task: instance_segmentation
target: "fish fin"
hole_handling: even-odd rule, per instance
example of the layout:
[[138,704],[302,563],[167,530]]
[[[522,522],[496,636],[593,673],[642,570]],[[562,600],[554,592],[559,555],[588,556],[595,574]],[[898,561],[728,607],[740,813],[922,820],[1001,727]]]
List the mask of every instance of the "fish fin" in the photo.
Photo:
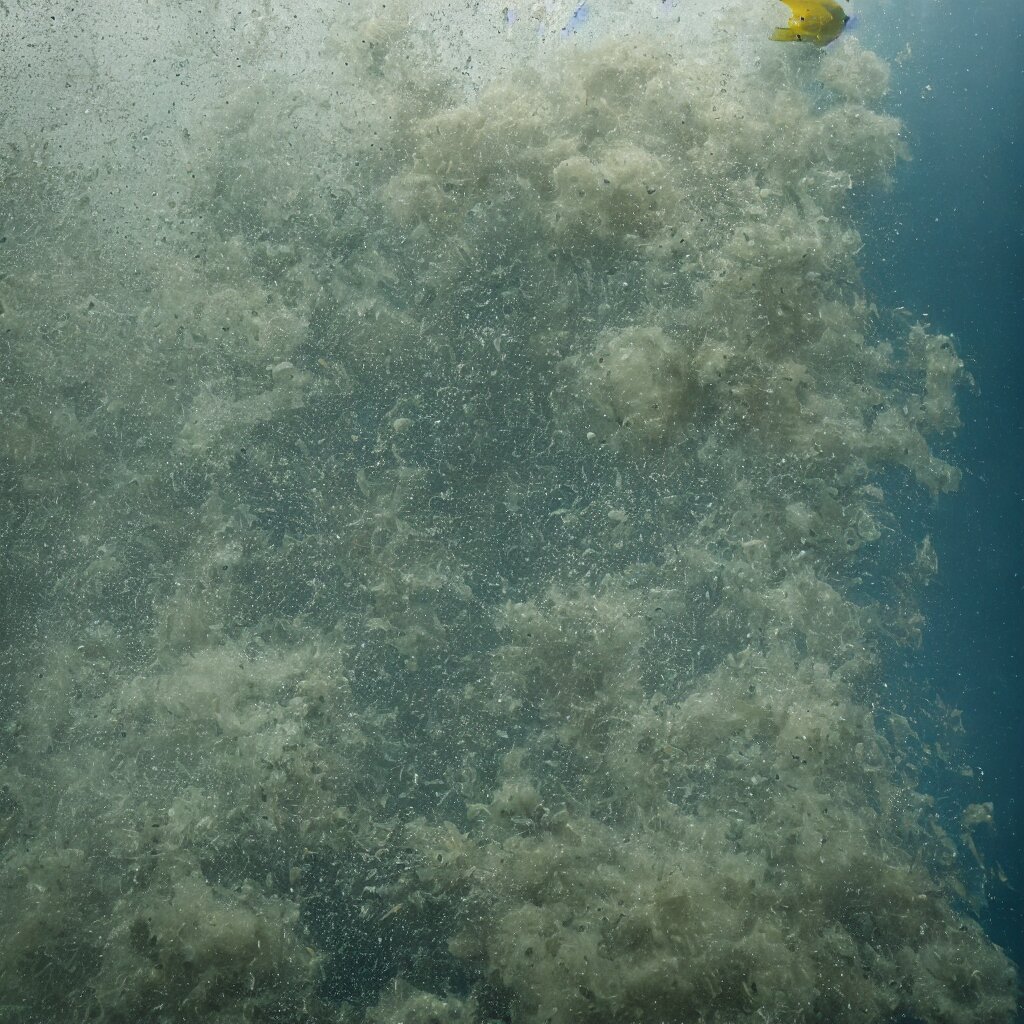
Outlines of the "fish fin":
[[769,38],[774,41],[802,41],[802,37],[796,30],[789,28],[775,28]]

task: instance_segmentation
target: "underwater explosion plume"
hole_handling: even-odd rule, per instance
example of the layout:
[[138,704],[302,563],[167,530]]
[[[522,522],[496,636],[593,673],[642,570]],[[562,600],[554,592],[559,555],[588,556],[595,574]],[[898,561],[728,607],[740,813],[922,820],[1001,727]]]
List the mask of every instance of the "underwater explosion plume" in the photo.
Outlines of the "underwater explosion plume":
[[349,9],[298,73],[253,29],[244,60],[192,101],[190,119],[149,169],[104,200],[94,177],[24,145],[5,156],[0,204],[7,265],[0,289],[5,426],[1,442],[8,573],[0,840],[5,929],[0,936],[0,1020],[582,1024],[642,1022],[1011,1022],[1018,999],[1014,967],[975,922],[961,854],[917,780],[929,754],[898,707],[890,651],[921,635],[914,595],[936,566],[930,543],[900,497],[956,490],[958,471],[932,449],[958,422],[954,393],[964,374],[950,337],[879,314],[860,283],[852,191],[885,180],[905,154],[898,121],[881,111],[888,68],[855,42],[813,60],[781,47],[738,62],[733,38],[616,33],[578,45],[540,46],[526,28],[515,65],[448,74],[414,8],[398,6],[361,20]]

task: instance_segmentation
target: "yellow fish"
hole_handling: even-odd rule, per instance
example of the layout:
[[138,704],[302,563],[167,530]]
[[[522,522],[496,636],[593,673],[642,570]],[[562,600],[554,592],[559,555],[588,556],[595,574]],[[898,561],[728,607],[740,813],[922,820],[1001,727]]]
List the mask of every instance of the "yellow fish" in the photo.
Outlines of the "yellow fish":
[[818,46],[824,46],[837,39],[850,19],[836,0],[782,0],[790,9],[792,13],[786,27],[775,28],[770,38],[777,41],[803,41],[810,42]]

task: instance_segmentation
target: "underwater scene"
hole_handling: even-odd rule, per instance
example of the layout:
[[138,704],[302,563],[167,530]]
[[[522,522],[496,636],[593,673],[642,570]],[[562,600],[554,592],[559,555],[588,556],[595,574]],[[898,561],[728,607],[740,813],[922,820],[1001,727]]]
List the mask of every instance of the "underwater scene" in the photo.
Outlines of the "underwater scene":
[[1014,1024],[1024,946],[1021,787],[1021,313],[1021,13],[1007,0],[992,0],[989,24],[950,0],[386,0],[234,0],[78,3],[0,1],[0,1024]]

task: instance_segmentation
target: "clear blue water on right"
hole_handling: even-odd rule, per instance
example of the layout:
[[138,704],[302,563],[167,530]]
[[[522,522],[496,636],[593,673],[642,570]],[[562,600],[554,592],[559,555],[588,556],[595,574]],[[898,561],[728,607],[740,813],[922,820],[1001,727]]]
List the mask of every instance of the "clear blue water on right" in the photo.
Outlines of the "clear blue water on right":
[[913,0],[891,11],[885,22],[862,20],[857,30],[866,43],[894,61],[892,108],[905,122],[913,160],[899,169],[893,191],[879,199],[864,234],[868,244],[864,266],[869,289],[880,301],[926,314],[935,327],[953,334],[978,390],[961,395],[964,425],[951,450],[965,472],[960,492],[931,510],[941,571],[924,598],[929,624],[916,670],[950,704],[963,709],[967,749],[984,795],[995,803],[996,831],[986,837],[984,855],[1005,872],[1007,883],[992,883],[985,915],[988,932],[1021,964],[1024,958],[1024,698],[1021,681],[1024,630],[1021,539],[1024,522],[1024,362],[1021,357],[1024,340],[1024,167],[1020,133],[1024,123],[1024,11],[1012,0],[992,0],[982,6]]

